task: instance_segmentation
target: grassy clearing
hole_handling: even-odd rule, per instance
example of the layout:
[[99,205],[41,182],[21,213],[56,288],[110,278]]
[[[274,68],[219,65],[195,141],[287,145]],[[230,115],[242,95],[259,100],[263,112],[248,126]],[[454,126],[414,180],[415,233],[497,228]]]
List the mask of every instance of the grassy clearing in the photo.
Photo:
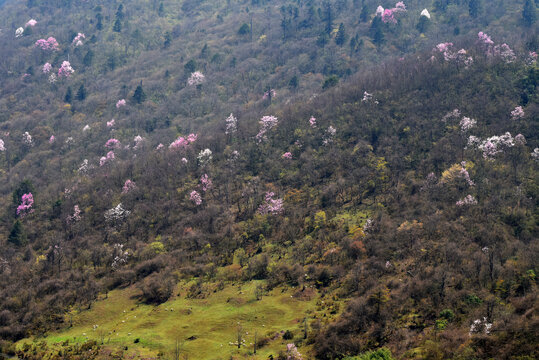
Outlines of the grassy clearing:
[[[180,344],[182,355],[186,354],[192,359],[228,359],[232,358],[267,359],[271,353],[275,358],[292,340],[285,340],[276,334],[290,329],[296,339],[303,339],[303,318],[308,315],[311,319],[316,313],[316,304],[318,297],[314,291],[310,299],[300,299],[293,296],[295,290],[277,288],[264,295],[261,300],[256,300],[255,295],[256,280],[238,285],[229,284],[221,290],[215,290],[203,299],[187,299],[185,295],[188,284],[180,283],[174,297],[167,302],[157,306],[142,304],[137,300],[139,292],[135,287],[110,292],[107,298],[97,302],[88,310],[72,315],[72,327],[48,335],[44,338],[30,340],[36,343],[44,341],[50,346],[57,347],[68,339],[70,343],[81,343],[89,340],[104,341],[105,348],[116,349],[128,348],[124,356],[155,357],[160,354],[165,358],[171,358],[177,340]],[[258,350],[256,355],[252,355],[255,331],[258,339],[266,337],[273,338],[267,345]],[[246,346],[239,349],[233,343],[237,342],[238,323],[240,323]],[[19,346],[30,341],[26,339],[19,342]]]

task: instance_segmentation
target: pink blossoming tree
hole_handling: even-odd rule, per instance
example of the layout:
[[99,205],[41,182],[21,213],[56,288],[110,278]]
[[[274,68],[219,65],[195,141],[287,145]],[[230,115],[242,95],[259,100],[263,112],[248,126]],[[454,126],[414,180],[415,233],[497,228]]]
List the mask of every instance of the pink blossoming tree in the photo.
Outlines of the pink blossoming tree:
[[16,214],[22,218],[27,215],[33,212],[34,211],[32,208],[34,201],[32,193],[27,193],[22,195],[21,204],[17,207]]

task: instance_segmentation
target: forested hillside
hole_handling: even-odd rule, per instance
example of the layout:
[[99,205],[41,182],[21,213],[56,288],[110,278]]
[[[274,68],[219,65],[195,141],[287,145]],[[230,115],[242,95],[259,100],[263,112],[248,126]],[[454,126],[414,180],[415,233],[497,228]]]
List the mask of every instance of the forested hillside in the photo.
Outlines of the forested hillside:
[[539,325],[537,291],[539,163],[538,82],[536,3],[532,0],[451,0],[392,2],[363,0],[139,1],[81,2],[38,0],[8,1],[0,7],[0,327],[1,357],[99,359],[127,358],[198,359],[537,359]]

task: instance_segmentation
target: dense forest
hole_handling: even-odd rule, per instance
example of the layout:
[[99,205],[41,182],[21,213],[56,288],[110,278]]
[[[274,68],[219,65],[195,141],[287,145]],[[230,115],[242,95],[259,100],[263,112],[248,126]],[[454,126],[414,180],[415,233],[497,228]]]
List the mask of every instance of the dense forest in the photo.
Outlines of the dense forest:
[[529,0],[390,0],[240,0],[116,1],[0,0],[0,358],[39,359],[498,359],[531,360],[539,358],[538,333],[539,141],[537,1]]

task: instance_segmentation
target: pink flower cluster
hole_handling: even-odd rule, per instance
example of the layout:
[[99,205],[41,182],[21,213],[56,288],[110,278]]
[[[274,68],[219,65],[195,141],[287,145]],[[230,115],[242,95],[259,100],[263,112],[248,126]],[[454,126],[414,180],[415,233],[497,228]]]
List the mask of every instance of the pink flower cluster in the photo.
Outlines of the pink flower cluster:
[[207,174],[204,174],[200,179],[200,180],[202,187],[202,191],[206,192],[207,190],[211,189],[212,185],[213,185],[211,180]]
[[122,194],[126,194],[132,190],[136,188],[136,183],[129,179],[127,180],[126,180],[123,186],[122,190]]
[[283,200],[281,199],[274,199],[275,194],[273,193],[275,192],[266,192],[265,198],[265,202],[258,207],[258,212],[263,215],[267,214],[274,215],[282,213],[284,210],[283,204]]
[[22,195],[22,201],[20,205],[17,208],[16,212],[21,218],[33,212],[34,210],[30,208],[33,206],[34,201],[32,193],[27,193]]
[[195,72],[193,72],[188,80],[188,85],[192,86],[194,85],[198,85],[202,84],[205,80],[205,77],[201,72],[197,71]]
[[102,166],[109,162],[113,161],[115,159],[115,155],[113,151],[110,151],[106,154],[107,155],[100,158],[100,166]]
[[527,56],[526,62],[528,65],[532,65],[536,63],[538,55],[536,52],[529,52],[528,57]]
[[179,137],[173,142],[169,145],[169,149],[184,149],[188,147],[188,146],[196,141],[198,136],[197,135],[192,133],[193,134],[189,134],[186,138],[182,137]]
[[287,344],[287,353],[286,351],[287,358],[285,359],[290,360],[301,360],[303,359],[301,354],[299,352],[295,344],[291,343],[292,344]]
[[311,116],[309,120],[309,125],[312,127],[310,128],[315,128],[316,126],[316,118],[313,116]]
[[473,186],[475,185],[473,181],[472,181],[468,172],[466,168],[465,169],[466,163],[464,160],[461,164],[462,167],[460,171],[460,176],[465,179],[465,180],[469,186]]
[[81,33],[78,33],[76,37],[73,39],[72,44],[76,45],[74,46],[79,46],[83,45],[83,44],[82,40],[85,39],[85,34]]
[[55,51],[59,50],[59,45],[57,41],[54,37],[50,37],[47,39],[40,39],[36,41],[35,46],[47,51]]
[[515,107],[515,109],[511,112],[511,116],[512,120],[516,120],[524,117],[525,114],[523,110],[522,106],[517,106],[519,107]]
[[260,128],[259,132],[256,136],[256,141],[261,142],[267,138],[266,136],[266,132],[270,130],[276,126],[278,122],[278,121],[277,117],[273,116],[263,116],[259,122],[260,126]]
[[479,42],[488,46],[493,45],[494,43],[490,37],[485,33],[481,31],[481,32],[478,33],[478,40]]
[[395,15],[406,12],[406,7],[404,3],[405,2],[399,1],[401,2],[397,2],[395,7],[391,9],[385,9],[385,10],[379,6],[377,10],[377,15],[379,14],[379,10],[384,10],[381,14],[383,23],[387,23],[396,24],[397,22]]
[[462,206],[466,206],[477,205],[477,200],[471,195],[467,195],[465,198],[461,199],[456,202],[456,205],[460,207]]
[[51,135],[48,142],[50,143],[48,144],[53,144],[55,141],[55,136],[53,135]]
[[444,60],[448,62],[455,61],[460,64],[462,64],[467,68],[473,64],[473,57],[467,55],[467,51],[464,49],[460,49],[459,51],[455,52],[452,47],[453,47],[453,43],[447,42],[445,43],[441,43],[436,46],[436,48],[441,54],[443,52]]
[[201,196],[197,191],[193,190],[190,194],[190,200],[198,206],[202,204],[202,200]]
[[25,27],[34,27],[37,23],[38,22],[34,19],[30,19],[25,25]]
[[109,128],[110,128],[114,126],[115,124],[115,120],[113,119],[110,121],[109,120],[106,124],[108,129]]
[[61,66],[58,72],[58,76],[63,76],[68,77],[72,74],[74,73],[74,69],[71,66],[69,61],[63,61]]
[[119,148],[121,144],[120,145],[120,141],[114,138],[111,138],[106,142],[105,147],[112,149]]
[[52,65],[48,62],[43,65],[43,69],[42,70],[44,74],[48,74],[51,70],[52,69]]
[[288,160],[292,159],[292,153],[290,152],[285,152],[282,156],[283,159],[288,159]]
[[0,140],[0,151],[6,151],[5,144],[3,140],[1,138]]
[[116,104],[116,108],[118,109],[124,106],[126,106],[126,100],[124,99],[120,99],[122,100],[118,100]]
[[494,46],[494,42],[492,40],[487,34],[483,32],[478,32],[478,39],[479,43],[485,47],[485,52],[487,56],[491,58],[495,57],[499,57],[506,63],[511,63],[516,60],[516,56],[513,50],[506,44],[498,45]]
[[137,149],[141,146],[145,139],[139,135],[138,135],[134,137],[134,142],[135,144],[133,148],[136,149]]

